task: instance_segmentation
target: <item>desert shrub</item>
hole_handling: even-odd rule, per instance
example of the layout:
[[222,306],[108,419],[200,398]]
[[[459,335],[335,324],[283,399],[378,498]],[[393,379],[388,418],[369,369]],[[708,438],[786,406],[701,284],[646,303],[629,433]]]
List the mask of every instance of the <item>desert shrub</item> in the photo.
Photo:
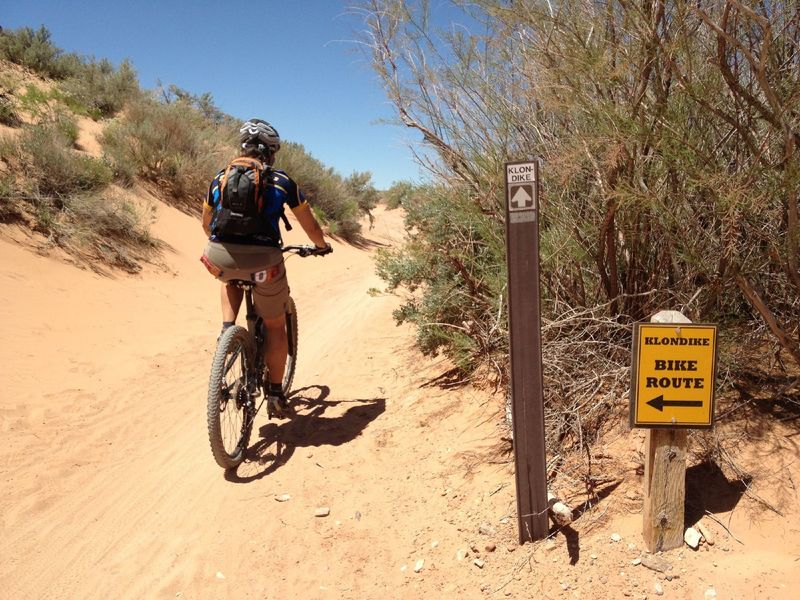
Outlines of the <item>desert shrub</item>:
[[24,182],[28,189],[49,196],[60,197],[79,192],[85,192],[98,189],[107,185],[112,181],[113,175],[110,167],[105,161],[78,154],[70,148],[78,136],[75,129],[75,138],[69,137],[73,130],[69,125],[70,121],[65,118],[62,125],[51,123],[27,127],[20,137],[17,156],[20,163],[25,165],[27,175],[35,177]]
[[393,290],[401,286],[412,292],[420,290],[425,293],[407,295],[404,304],[394,312],[398,321],[416,324],[418,346],[426,355],[446,351],[461,370],[471,371],[484,361],[496,360],[506,349],[506,337],[496,335],[498,328],[505,327],[505,316],[501,305],[505,283],[504,273],[505,247],[504,237],[494,221],[472,204],[463,202],[468,191],[433,185],[419,188],[416,195],[404,205],[407,241],[403,247],[380,252],[377,261],[378,273]]
[[121,268],[129,272],[139,272],[141,260],[147,260],[158,248],[157,241],[150,235],[146,225],[132,204],[106,192],[71,197],[66,206],[67,219],[61,224],[61,234],[67,238],[66,244],[74,247],[77,252],[87,254],[105,264]]
[[0,152],[10,168],[0,179],[0,222],[25,221],[34,230],[46,236],[55,244],[73,255],[88,259],[81,262],[97,269],[96,264],[114,266],[133,273],[139,270],[141,261],[149,259],[157,250],[157,244],[149,235],[147,226],[131,204],[115,196],[107,185],[112,179],[112,171],[104,161],[81,155],[69,147],[70,140],[62,124],[50,122],[44,125],[28,127],[18,139],[0,138]]
[[13,222],[21,219],[24,215],[24,211],[20,205],[19,199],[16,197],[13,179],[7,174],[0,178],[0,223],[4,223]]
[[391,187],[383,195],[383,199],[387,209],[395,209],[403,206],[404,202],[409,201],[417,191],[417,187],[414,183],[407,181],[393,182]]
[[74,54],[66,54],[51,42],[51,33],[43,26],[36,30],[26,27],[14,31],[8,30],[0,30],[0,57],[29,68],[45,76],[60,79],[77,74],[81,64],[80,58]]
[[29,68],[42,75],[62,81],[60,90],[56,88],[50,92],[30,88],[24,100],[26,106],[34,112],[39,111],[50,99],[57,99],[77,114],[85,114],[97,119],[101,117],[114,115],[129,101],[141,94],[135,70],[129,61],[124,60],[117,69],[109,60],[85,59],[73,53],[65,53],[51,42],[51,34],[44,26],[35,31],[25,27],[14,31],[0,30],[0,57]]
[[76,145],[79,134],[79,128],[74,118],[68,114],[61,112],[56,114],[53,123],[58,132],[62,137],[67,146],[72,147]]
[[219,144],[217,131],[196,109],[183,103],[166,104],[145,98],[131,104],[124,117],[109,125],[101,138],[101,142],[117,176],[124,181],[130,181],[133,176],[138,176],[157,185],[174,204],[191,212],[199,211],[210,180],[214,173],[221,165],[225,151]]
[[103,116],[97,108],[90,107],[79,98],[65,91],[60,87],[54,87],[48,92],[48,97],[56,102],[75,115],[91,117],[95,121],[99,120]]
[[277,155],[276,167],[287,171],[292,178],[296,180],[309,202],[315,209],[320,221],[326,225],[330,233],[351,241],[357,238],[361,230],[359,218],[375,205],[377,194],[372,186],[369,173],[356,173],[346,180],[333,170],[309,154],[302,145],[286,141]]
[[136,100],[141,94],[136,73],[131,63],[125,59],[117,69],[106,59],[98,61],[93,60],[84,64],[78,75],[68,78],[62,85],[65,95],[73,105],[84,107],[88,114],[96,118],[113,116],[123,108],[125,104]]
[[216,126],[221,126],[221,133],[228,132],[226,142],[236,145],[236,134],[240,125],[240,121],[223,112],[215,103],[212,96],[208,91],[198,96],[174,84],[165,87],[159,82],[156,94],[165,104],[182,103],[192,107],[199,111],[203,117]]
[[48,108],[50,98],[49,94],[38,86],[32,84],[28,84],[24,93],[18,97],[21,108],[26,112],[36,116],[43,114]]
[[372,183],[372,175],[368,172],[354,172],[344,180],[345,193],[349,198],[354,199],[360,212],[369,216],[372,222],[372,216],[370,211],[376,207],[379,199],[378,191],[374,187]]
[[0,124],[6,125],[12,127],[16,127],[20,126],[22,122],[20,117],[16,110],[10,97],[4,94],[0,93]]

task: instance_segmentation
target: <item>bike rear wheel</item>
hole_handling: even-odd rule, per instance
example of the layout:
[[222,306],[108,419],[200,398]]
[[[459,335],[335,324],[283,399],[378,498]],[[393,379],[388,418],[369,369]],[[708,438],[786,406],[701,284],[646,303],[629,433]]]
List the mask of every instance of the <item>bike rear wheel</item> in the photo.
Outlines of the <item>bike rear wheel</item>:
[[293,299],[289,296],[286,312],[286,324],[288,343],[288,353],[282,386],[284,394],[288,396],[295,374],[297,360],[298,342],[298,331],[297,310]]
[[257,384],[255,380],[253,360],[254,352],[252,340],[247,330],[237,325],[227,329],[219,339],[213,360],[209,384],[207,414],[209,440],[212,453],[218,465],[226,469],[236,468],[243,460],[249,440],[255,415],[254,396]]

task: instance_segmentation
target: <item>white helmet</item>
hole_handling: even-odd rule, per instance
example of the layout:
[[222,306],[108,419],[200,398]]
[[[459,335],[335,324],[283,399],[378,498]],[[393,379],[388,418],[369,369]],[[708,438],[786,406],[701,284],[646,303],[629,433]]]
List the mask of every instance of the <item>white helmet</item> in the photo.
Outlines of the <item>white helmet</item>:
[[260,119],[250,119],[242,125],[239,131],[239,140],[242,148],[256,150],[262,153],[273,153],[278,151],[280,147],[280,137],[278,132],[272,125],[265,121]]

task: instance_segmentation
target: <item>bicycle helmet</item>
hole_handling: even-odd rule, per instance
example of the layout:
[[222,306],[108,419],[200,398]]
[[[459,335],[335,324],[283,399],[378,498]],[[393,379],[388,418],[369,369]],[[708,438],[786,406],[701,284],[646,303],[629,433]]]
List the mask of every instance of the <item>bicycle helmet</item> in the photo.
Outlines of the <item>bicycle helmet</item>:
[[247,121],[242,125],[239,131],[239,139],[242,149],[247,150],[255,150],[262,154],[269,153],[276,153],[280,148],[280,137],[278,131],[269,123],[263,120],[254,118]]

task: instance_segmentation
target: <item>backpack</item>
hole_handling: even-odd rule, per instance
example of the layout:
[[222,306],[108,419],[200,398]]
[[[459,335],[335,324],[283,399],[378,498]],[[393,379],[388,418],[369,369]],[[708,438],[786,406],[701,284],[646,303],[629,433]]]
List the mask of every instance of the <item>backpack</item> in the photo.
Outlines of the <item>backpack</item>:
[[[280,243],[281,239],[280,233],[273,228],[263,211],[264,187],[269,177],[270,168],[254,157],[238,157],[230,162],[219,178],[220,199],[219,210],[213,233],[228,236],[240,236],[267,235],[273,238],[276,243]],[[281,207],[280,217],[288,230],[292,229]]]
[[215,233],[225,235],[248,236],[265,231],[265,224],[262,212],[263,204],[262,181],[266,175],[264,166],[259,160],[249,157],[239,157],[230,162],[219,179],[220,195],[219,213],[215,225]]

